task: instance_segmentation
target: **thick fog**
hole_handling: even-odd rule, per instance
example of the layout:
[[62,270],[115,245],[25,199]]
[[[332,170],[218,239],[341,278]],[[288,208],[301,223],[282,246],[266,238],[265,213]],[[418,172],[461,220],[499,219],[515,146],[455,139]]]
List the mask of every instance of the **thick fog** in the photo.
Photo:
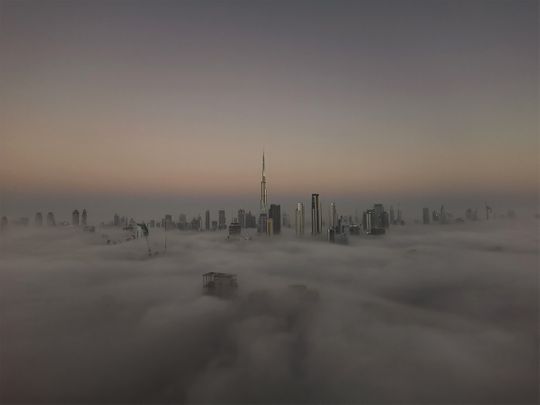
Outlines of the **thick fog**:
[[[530,222],[497,220],[490,223],[393,227],[385,237],[351,237],[349,246],[335,245],[310,239],[298,240],[289,232],[271,239],[254,236],[253,240],[225,241],[225,233],[167,232],[167,252],[164,232],[151,230],[150,245],[159,255],[148,258],[144,239],[106,245],[105,239],[122,240],[121,233],[102,228],[88,234],[72,228],[11,229],[0,235],[0,400],[5,403],[451,403],[536,403],[538,399],[538,221],[531,218]],[[209,271],[231,272],[238,275],[239,290],[236,299],[225,299],[202,294],[202,274]],[[290,286],[305,284],[307,293]]]

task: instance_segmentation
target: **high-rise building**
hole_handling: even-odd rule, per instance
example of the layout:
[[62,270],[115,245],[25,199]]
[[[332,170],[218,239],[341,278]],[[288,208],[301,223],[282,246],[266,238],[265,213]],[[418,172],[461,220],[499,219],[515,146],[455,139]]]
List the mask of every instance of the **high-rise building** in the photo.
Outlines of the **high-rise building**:
[[363,213],[362,226],[365,233],[369,235],[384,234],[389,225],[389,218],[387,212],[384,211],[384,206],[381,204],[374,204],[373,209],[369,209]]
[[389,220],[392,225],[396,224],[396,221],[395,214],[393,206],[391,206],[389,212],[390,217]]
[[238,212],[238,223],[240,224],[241,228],[246,228],[246,214],[244,209],[239,209]]
[[76,209],[75,209],[72,214],[72,225],[75,226],[79,226],[79,211]]
[[47,215],[47,225],[50,226],[54,226],[56,225],[55,221],[55,217],[53,213],[51,212],[50,211]]
[[319,194],[314,193],[312,194],[311,209],[311,221],[312,235],[319,235],[321,232],[321,206],[319,196]]
[[295,227],[296,235],[298,236],[302,236],[304,235],[305,215],[304,203],[299,202],[295,211]]
[[246,223],[246,228],[257,228],[257,218],[250,212],[252,211],[248,211],[248,213],[246,213],[245,221]]
[[87,213],[86,209],[83,209],[81,217],[81,222],[83,226],[87,226]]
[[262,234],[266,234],[267,232],[267,223],[268,217],[267,213],[260,213],[259,218],[258,228],[258,232]]
[[423,208],[423,224],[429,224],[430,222],[430,212],[429,208]]
[[447,223],[447,214],[444,205],[441,205],[440,212],[440,222],[443,224]]
[[272,220],[273,234],[280,234],[281,228],[281,210],[280,205],[272,204],[270,205],[269,214],[269,219],[271,219]]
[[335,201],[330,204],[329,219],[329,229],[334,229],[335,231],[337,224],[337,213]]
[[261,180],[260,201],[260,213],[267,213],[267,190],[266,186],[265,167],[265,156],[263,151],[262,160],[262,173]]
[[41,227],[43,224],[43,217],[41,212],[37,212],[35,215],[35,226]]
[[267,224],[266,229],[267,236],[273,236],[274,234],[274,225],[275,223],[273,219],[272,218],[268,218],[267,220]]
[[120,226],[120,219],[119,215],[115,213],[114,217],[113,218],[113,225],[116,226]]
[[208,231],[210,230],[211,223],[210,216],[210,211],[208,210],[206,210],[205,215],[205,230]]
[[220,230],[223,229],[227,229],[226,221],[225,210],[219,210],[218,215],[218,227]]

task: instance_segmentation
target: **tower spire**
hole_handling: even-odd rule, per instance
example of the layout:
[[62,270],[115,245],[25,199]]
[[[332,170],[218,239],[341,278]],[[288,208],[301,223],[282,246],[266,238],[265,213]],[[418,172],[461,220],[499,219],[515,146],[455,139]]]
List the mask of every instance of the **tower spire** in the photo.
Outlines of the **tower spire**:
[[263,148],[262,163],[262,167],[261,186],[260,205],[260,209],[261,213],[266,212],[267,212],[267,190],[266,186],[265,167],[265,155],[264,150]]

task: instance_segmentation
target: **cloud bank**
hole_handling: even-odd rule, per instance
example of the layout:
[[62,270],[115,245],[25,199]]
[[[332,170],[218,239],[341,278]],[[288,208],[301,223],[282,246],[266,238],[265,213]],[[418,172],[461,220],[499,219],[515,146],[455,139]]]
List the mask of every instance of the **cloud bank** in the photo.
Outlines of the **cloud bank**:
[[[538,223],[503,222],[394,228],[383,238],[351,238],[348,247],[284,236],[268,240],[255,237],[253,241],[226,242],[220,233],[167,233],[167,252],[147,259],[143,240],[107,246],[101,234],[80,233],[72,229],[12,231],[1,235],[0,268],[0,401],[6,403],[488,403],[536,403],[538,399]],[[237,299],[225,300],[202,294],[202,274],[208,271],[236,272],[240,285]],[[164,233],[153,233],[150,240],[154,250],[163,250]],[[303,283],[311,294],[289,287]]]

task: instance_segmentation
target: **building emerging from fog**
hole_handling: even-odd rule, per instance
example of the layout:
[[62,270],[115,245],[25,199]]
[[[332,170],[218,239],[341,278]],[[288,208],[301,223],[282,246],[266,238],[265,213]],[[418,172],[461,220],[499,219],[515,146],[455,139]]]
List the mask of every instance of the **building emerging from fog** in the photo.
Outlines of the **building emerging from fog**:
[[220,230],[225,229],[227,228],[226,223],[226,219],[225,210],[219,210],[218,215],[218,227]]
[[86,226],[87,224],[87,213],[86,209],[83,209],[81,217],[81,222],[83,226]]
[[322,226],[321,211],[321,206],[319,196],[319,194],[312,194],[311,207],[311,230],[312,228],[311,235],[320,235]]
[[47,225],[50,226],[54,226],[56,225],[55,221],[55,217],[53,213],[51,212],[50,211],[47,215]]
[[262,234],[267,234],[268,230],[268,217],[267,196],[267,192],[265,170],[265,156],[263,151],[262,160],[262,169],[260,189],[260,206],[258,228],[258,232]]
[[72,213],[72,225],[75,226],[79,226],[79,212],[76,208]]
[[41,227],[43,224],[43,217],[41,212],[37,212],[35,215],[35,221],[34,219],[35,226]]
[[269,220],[272,220],[272,234],[280,234],[281,230],[281,209],[280,205],[275,204],[271,204],[270,206],[269,213]]
[[303,236],[304,234],[305,222],[305,214],[304,203],[299,202],[295,211],[295,227],[296,235],[299,236]]
[[229,296],[235,294],[238,286],[236,275],[225,273],[214,272],[211,272],[203,274],[203,289],[206,294],[221,296]]
[[206,210],[205,215],[205,230],[208,231],[210,230],[211,223],[210,216],[210,211],[208,210]]
[[369,235],[377,235],[384,234],[389,225],[388,213],[384,211],[384,206],[381,204],[374,204],[373,209],[369,209],[363,213],[362,227],[364,232]]
[[246,228],[246,213],[244,209],[239,209],[238,212],[238,222],[242,228]]

